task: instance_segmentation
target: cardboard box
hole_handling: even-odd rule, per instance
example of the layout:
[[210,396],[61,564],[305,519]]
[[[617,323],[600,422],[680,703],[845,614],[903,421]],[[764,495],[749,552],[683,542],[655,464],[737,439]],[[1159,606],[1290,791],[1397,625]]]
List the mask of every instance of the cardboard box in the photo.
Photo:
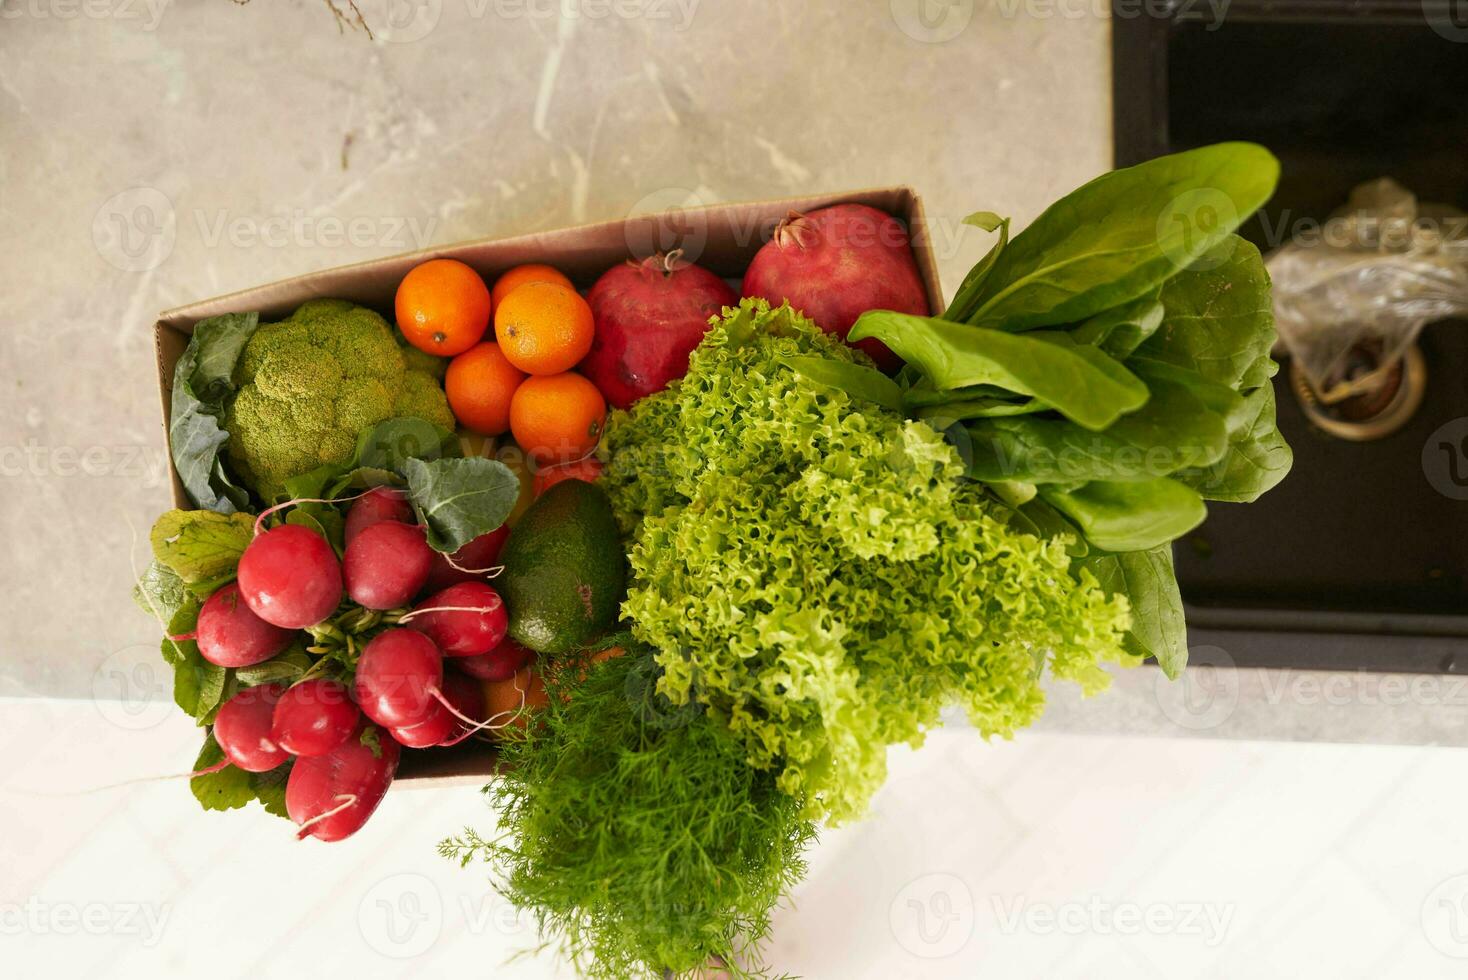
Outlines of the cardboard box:
[[[345,298],[391,315],[396,286],[411,268],[430,258],[457,258],[477,270],[489,283],[510,267],[531,262],[547,263],[565,272],[584,292],[604,270],[627,258],[682,247],[685,257],[738,284],[751,257],[770,236],[776,224],[792,210],[805,211],[840,203],[864,203],[905,220],[932,310],[940,312],[944,304],[919,197],[907,186],[688,209],[495,240],[475,240],[319,271],[162,312],[155,326],[157,365],[165,439],[170,411],[174,365],[186,346],[195,322],[224,313],[258,311],[264,320],[280,318],[310,298]],[[399,779],[427,785],[461,782],[479,783],[493,770],[494,754],[485,745],[471,741],[453,749],[405,753]],[[174,507],[193,507],[170,463]]]

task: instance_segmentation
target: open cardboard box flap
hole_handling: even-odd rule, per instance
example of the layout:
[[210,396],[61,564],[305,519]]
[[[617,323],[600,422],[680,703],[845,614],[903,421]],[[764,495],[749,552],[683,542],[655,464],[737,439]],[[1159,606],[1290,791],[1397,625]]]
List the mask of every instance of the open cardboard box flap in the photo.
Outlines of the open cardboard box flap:
[[[390,314],[397,285],[411,268],[431,258],[451,257],[469,265],[490,282],[510,267],[535,261],[560,268],[584,291],[604,271],[619,261],[680,247],[687,258],[737,283],[755,253],[790,210],[807,211],[839,203],[863,203],[897,216],[907,223],[915,257],[934,312],[945,306],[919,197],[908,186],[888,188],[678,210],[497,240],[475,240],[323,270],[180,307],[161,314],[155,325],[156,356],[165,438],[170,411],[174,367],[197,321],[225,313],[258,311],[264,320],[279,319],[307,300],[326,297],[347,299]],[[405,751],[399,778],[421,785],[483,781],[494,767],[493,751],[471,741],[453,749],[425,752]],[[193,507],[170,463],[174,506]]]

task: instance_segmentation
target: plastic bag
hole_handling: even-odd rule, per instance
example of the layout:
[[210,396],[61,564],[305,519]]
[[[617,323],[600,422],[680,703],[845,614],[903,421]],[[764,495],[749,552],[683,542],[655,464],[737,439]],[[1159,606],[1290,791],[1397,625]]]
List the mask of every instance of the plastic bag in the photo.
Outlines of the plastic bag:
[[[1273,300],[1279,336],[1323,403],[1332,403],[1376,389],[1427,322],[1468,315],[1468,216],[1450,207],[1418,204],[1414,194],[1387,177],[1355,187],[1346,206],[1308,234],[1303,232],[1268,257],[1267,266],[1273,281]],[[1375,369],[1352,377],[1347,362],[1353,349],[1379,350]]]

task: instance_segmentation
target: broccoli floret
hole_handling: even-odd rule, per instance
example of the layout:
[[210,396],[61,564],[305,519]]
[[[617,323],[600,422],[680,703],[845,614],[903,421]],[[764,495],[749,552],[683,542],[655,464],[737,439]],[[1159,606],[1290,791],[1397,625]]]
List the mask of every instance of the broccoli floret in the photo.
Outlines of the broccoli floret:
[[395,331],[395,339],[403,353],[407,369],[421,372],[441,382],[445,379],[449,359],[431,354],[411,345],[400,332]]
[[234,370],[237,392],[224,417],[230,461],[267,502],[283,494],[285,480],[323,465],[343,463],[350,458],[361,430],[395,416],[419,417],[450,430],[455,423],[442,390],[430,375],[406,367],[404,357],[386,321],[375,312],[343,300],[323,299],[306,302],[284,321],[261,325],[245,346]]

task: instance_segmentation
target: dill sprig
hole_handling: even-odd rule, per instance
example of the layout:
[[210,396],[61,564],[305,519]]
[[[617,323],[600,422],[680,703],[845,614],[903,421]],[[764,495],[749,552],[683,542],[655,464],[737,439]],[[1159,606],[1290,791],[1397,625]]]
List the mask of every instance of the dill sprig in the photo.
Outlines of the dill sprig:
[[804,874],[803,849],[815,837],[815,825],[799,816],[801,803],[776,789],[774,773],[751,768],[740,740],[694,705],[674,706],[656,692],[656,670],[650,653],[635,651],[587,669],[567,669],[547,678],[549,701],[540,723],[510,735],[503,751],[504,771],[484,790],[498,814],[500,834],[489,840],[471,830],[441,843],[440,852],[461,862],[488,861],[496,887],[510,902],[535,914],[544,941],[562,946],[575,967],[592,980],[701,975],[713,964],[735,977],[766,977],[756,944],[769,933],[771,911],[783,893]]

